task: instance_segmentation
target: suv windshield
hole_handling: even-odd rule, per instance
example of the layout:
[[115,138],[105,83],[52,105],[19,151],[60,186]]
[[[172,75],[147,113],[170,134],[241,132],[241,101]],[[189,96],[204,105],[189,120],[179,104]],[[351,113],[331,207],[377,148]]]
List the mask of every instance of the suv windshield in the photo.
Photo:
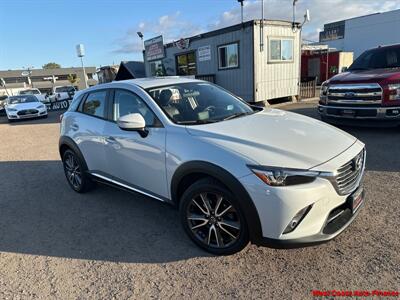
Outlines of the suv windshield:
[[387,48],[380,48],[368,50],[361,54],[353,63],[349,68],[349,70],[363,70],[383,68],[400,68],[400,47],[389,47]]
[[68,92],[73,92],[76,90],[73,87],[69,86],[62,86],[64,87],[59,87],[55,88],[55,92],[57,93]]
[[20,91],[19,94],[22,95],[26,95],[37,94],[41,93],[37,90],[23,90],[25,91]]
[[39,102],[37,98],[35,96],[29,95],[26,95],[22,96],[12,96],[8,98],[8,104],[17,104],[24,103]]
[[211,123],[251,114],[255,111],[246,103],[224,90],[212,84],[201,82],[192,82],[190,83],[179,83],[174,85],[148,89],[149,93],[171,120],[178,124],[198,124]]

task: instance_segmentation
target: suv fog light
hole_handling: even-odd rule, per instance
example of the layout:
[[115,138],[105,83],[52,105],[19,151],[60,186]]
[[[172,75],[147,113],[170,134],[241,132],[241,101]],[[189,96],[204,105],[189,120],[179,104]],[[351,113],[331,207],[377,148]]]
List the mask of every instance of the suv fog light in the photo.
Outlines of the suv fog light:
[[306,207],[299,211],[289,223],[285,229],[283,233],[284,234],[291,232],[295,229],[304,218],[310,210],[312,207],[312,205],[310,205]]

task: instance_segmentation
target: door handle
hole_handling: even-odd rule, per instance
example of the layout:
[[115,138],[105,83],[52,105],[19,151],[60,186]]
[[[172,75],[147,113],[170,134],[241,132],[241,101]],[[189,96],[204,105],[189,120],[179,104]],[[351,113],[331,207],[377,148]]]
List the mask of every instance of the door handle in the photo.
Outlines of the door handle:
[[75,123],[71,125],[71,129],[75,131],[77,131],[79,128],[79,126]]

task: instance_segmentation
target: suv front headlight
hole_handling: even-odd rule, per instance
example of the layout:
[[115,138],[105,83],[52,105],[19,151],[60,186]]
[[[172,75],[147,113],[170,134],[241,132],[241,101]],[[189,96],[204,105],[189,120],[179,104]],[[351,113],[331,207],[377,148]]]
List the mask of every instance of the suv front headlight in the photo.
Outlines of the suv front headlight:
[[252,166],[248,166],[254,174],[265,183],[270,186],[288,186],[302,184],[311,183],[317,178],[320,173],[315,171],[302,170],[296,169],[282,168],[270,167]]
[[395,83],[397,84],[390,84],[388,85],[389,95],[389,100],[400,100],[400,83]]

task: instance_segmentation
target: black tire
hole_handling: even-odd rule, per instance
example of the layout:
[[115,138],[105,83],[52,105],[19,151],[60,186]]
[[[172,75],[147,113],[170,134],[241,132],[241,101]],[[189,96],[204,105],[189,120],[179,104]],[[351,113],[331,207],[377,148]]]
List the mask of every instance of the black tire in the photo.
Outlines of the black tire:
[[83,163],[77,154],[72,150],[68,149],[63,154],[63,162],[64,172],[68,183],[73,190],[79,193],[83,193],[88,191],[93,188],[94,184],[87,172],[86,166],[84,162]]
[[[204,178],[192,184],[183,194],[180,200],[179,210],[181,222],[186,232],[194,243],[208,252],[218,255],[230,255],[240,251],[249,243],[249,233],[247,223],[239,203],[235,196],[222,184],[218,181],[212,178]],[[211,211],[207,217],[207,211]]]

